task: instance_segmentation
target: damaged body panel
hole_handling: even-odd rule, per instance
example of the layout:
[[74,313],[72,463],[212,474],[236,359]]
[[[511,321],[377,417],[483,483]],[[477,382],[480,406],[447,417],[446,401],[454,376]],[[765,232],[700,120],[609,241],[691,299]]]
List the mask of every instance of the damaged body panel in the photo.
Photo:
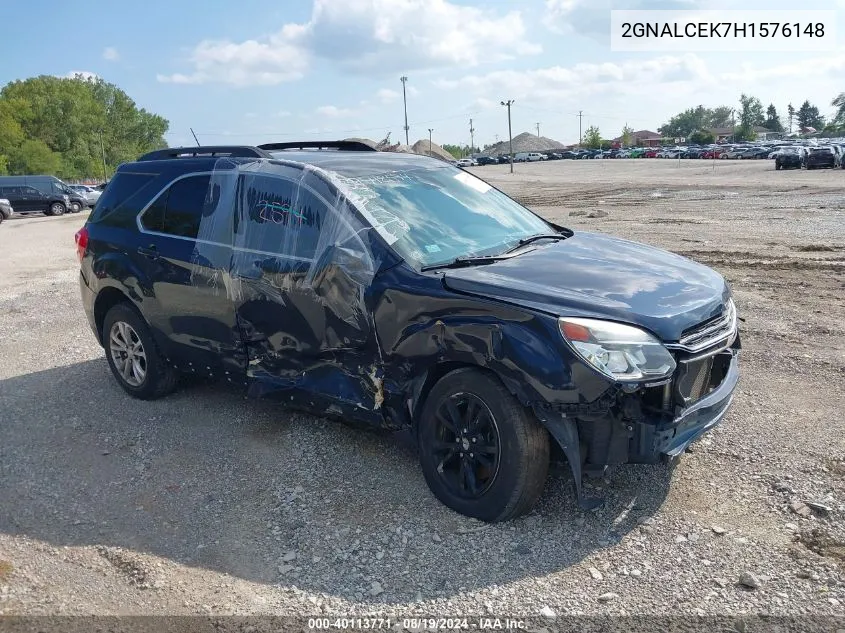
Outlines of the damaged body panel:
[[[144,360],[151,381],[175,369],[248,384],[250,392],[314,412],[378,427],[415,431],[427,481],[437,496],[455,510],[487,520],[503,520],[527,511],[543,487],[550,436],[569,461],[583,507],[596,505],[581,494],[581,474],[621,463],[649,463],[674,457],[725,416],[737,383],[739,344],[736,312],[727,283],[714,271],[671,253],[608,236],[572,231],[548,223],[473,175],[430,158],[375,152],[266,150],[206,148],[207,157],[158,154],[120,168],[85,227],[80,283],[86,313],[117,377],[139,357],[115,343],[108,328],[131,326],[133,350],[144,349],[146,329],[167,369]],[[160,395],[163,387],[120,383],[138,398]],[[134,308],[140,321],[119,312],[121,304]]]

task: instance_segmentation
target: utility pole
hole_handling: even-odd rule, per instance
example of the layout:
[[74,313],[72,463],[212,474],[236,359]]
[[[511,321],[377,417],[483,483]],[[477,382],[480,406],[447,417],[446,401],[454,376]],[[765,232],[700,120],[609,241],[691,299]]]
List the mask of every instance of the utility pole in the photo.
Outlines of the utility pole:
[[198,140],[198,139],[192,128],[189,128],[194,138],[197,145],[197,146],[201,146],[199,141]]
[[399,78],[402,83],[403,91],[404,117],[405,123],[404,128],[406,139],[406,145],[409,145],[409,130],[407,114],[406,88],[405,85],[407,80],[407,76],[403,76]]
[[473,121],[471,117],[469,120],[471,139],[470,150],[470,154],[474,153],[474,135],[475,129],[473,126]]
[[583,116],[582,111],[579,110],[579,114],[577,115],[579,119],[579,141],[578,145],[580,149],[581,148],[583,140],[582,131],[582,120]]
[[511,99],[507,101],[501,101],[501,105],[507,107],[508,113],[509,141],[510,165],[510,173],[513,173],[513,162],[514,158],[512,142],[511,110],[511,106],[515,100]]
[[736,132],[735,117],[735,109],[731,109],[731,113],[732,133],[732,141],[734,144],[736,140],[735,137]]
[[428,128],[430,138],[429,149],[429,156],[432,156],[432,136],[433,128]]
[[102,161],[103,167],[103,174],[104,182],[107,182],[108,178],[107,177],[107,173],[105,155],[103,139],[102,135],[102,131],[99,131],[99,136],[101,144]]
[[537,131],[537,135],[539,138],[540,134],[540,123],[538,122],[536,123],[535,123]]

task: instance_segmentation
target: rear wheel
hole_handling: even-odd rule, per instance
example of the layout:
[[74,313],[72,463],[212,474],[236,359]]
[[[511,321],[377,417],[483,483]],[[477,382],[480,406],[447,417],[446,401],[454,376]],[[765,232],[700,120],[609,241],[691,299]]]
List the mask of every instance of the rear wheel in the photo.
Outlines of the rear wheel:
[[521,406],[496,378],[479,370],[468,368],[451,372],[437,383],[428,396],[419,422],[418,437],[422,470],[432,493],[445,505],[462,514],[490,522],[505,521],[529,512],[541,494],[547,477],[549,462],[549,437],[547,432],[527,410]]
[[103,326],[103,339],[107,360],[112,372],[120,385],[129,395],[141,399],[155,399],[170,393],[175,387],[178,374],[175,369],[167,365],[166,361],[158,351],[148,326],[135,310],[125,303],[113,306],[106,315]]

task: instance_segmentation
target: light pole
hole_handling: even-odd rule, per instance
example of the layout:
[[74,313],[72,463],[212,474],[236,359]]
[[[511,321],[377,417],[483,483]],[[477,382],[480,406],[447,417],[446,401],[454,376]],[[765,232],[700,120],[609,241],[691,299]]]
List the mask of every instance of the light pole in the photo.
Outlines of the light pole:
[[409,130],[407,114],[406,88],[405,85],[407,80],[407,76],[403,76],[399,78],[402,83],[403,89],[404,118],[405,122],[404,127],[406,138],[406,145],[409,145]]
[[510,173],[513,173],[513,163],[514,157],[513,153],[512,140],[511,112],[511,105],[516,101],[512,99],[507,101],[501,101],[501,105],[507,107],[508,113],[509,141],[510,165]]
[[470,154],[474,153],[474,135],[475,129],[473,126],[473,122],[471,117],[469,121],[470,127],[471,140],[470,149]]
[[432,156],[432,136],[433,128],[428,128],[429,134],[429,156]]

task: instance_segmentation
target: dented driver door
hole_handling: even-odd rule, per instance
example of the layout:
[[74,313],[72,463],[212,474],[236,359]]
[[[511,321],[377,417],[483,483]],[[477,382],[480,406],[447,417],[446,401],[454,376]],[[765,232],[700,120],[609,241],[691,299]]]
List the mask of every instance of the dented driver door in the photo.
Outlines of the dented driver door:
[[382,369],[367,294],[375,265],[362,237],[363,228],[334,189],[313,172],[292,167],[265,163],[242,169],[238,179],[231,275],[235,297],[236,318],[249,356],[247,373],[256,392],[319,412],[336,414],[374,424],[382,424]]

